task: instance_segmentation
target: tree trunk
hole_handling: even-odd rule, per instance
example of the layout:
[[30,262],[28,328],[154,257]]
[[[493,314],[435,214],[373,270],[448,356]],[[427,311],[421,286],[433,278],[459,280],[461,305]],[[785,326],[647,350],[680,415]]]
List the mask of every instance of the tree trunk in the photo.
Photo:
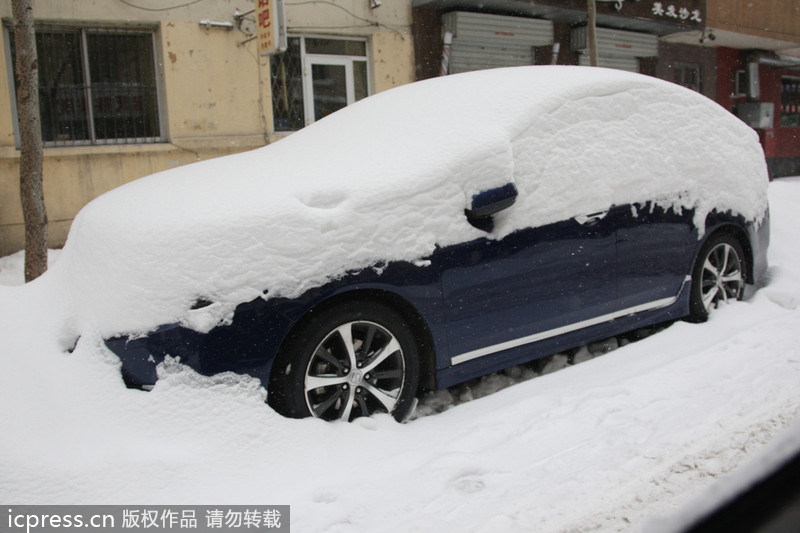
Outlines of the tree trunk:
[[589,47],[590,61],[590,66],[598,66],[598,57],[596,31],[596,0],[587,0],[587,38]]
[[18,83],[16,92],[20,137],[20,191],[25,229],[25,281],[30,281],[41,275],[47,268],[47,217],[44,201],[42,167],[43,152],[38,87],[38,63],[31,0],[12,0],[16,57],[16,71]]

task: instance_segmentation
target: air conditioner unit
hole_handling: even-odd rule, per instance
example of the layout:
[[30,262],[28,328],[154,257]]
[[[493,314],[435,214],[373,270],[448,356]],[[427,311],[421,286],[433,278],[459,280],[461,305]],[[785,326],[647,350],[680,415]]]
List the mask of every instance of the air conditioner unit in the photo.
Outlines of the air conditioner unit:
[[737,116],[744,122],[754,129],[770,129],[774,127],[774,103],[758,102],[753,103],[741,103],[737,105],[735,111]]

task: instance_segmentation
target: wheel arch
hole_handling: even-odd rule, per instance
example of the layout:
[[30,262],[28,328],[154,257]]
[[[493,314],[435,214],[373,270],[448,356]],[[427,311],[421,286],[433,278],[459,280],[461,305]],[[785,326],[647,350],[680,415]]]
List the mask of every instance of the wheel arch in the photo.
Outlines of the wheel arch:
[[390,307],[401,315],[408,323],[414,333],[420,357],[419,389],[424,391],[436,389],[436,369],[434,343],[432,334],[423,316],[412,303],[401,295],[390,290],[379,288],[354,288],[343,292],[334,294],[316,303],[304,312],[288,332],[281,344],[279,353],[297,331],[301,329],[318,314],[334,307],[348,303],[361,302],[372,302],[382,304]]
[[724,234],[729,235],[737,241],[741,247],[745,255],[745,279],[747,283],[754,284],[754,255],[751,240],[746,230],[741,225],[731,222],[726,222],[707,228],[706,235],[698,249],[697,255],[699,254],[706,242],[713,237],[717,235]]

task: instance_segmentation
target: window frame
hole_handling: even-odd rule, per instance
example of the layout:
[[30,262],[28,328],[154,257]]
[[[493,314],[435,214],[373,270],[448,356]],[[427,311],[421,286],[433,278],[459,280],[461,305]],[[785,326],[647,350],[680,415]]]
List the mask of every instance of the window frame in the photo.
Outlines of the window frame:
[[[681,61],[675,61],[673,69],[673,81],[677,84],[702,94],[703,86],[703,68],[700,63]],[[691,72],[694,79],[695,77],[695,84],[689,84],[686,79],[689,72]],[[674,78],[680,78],[679,80]]]
[[[337,36],[316,34],[287,34],[288,39],[299,38],[299,54],[302,84],[301,93],[303,99],[302,106],[304,115],[302,128],[316,122],[314,115],[313,88],[311,68],[312,64],[337,64],[343,61],[350,63],[347,69],[351,72],[347,89],[348,93],[348,106],[355,102],[355,98],[350,102],[352,94],[355,90],[355,83],[353,79],[352,72],[355,62],[364,62],[366,66],[366,96],[373,94],[373,87],[371,54],[368,37],[341,35]],[[352,41],[364,44],[364,55],[334,54],[327,54],[315,52],[307,52],[306,39],[314,39],[330,41]],[[275,134],[288,134],[299,130],[289,129],[277,129],[275,124],[274,105],[273,101],[273,115],[272,126]],[[273,80],[270,78],[270,86],[273,87]]]
[[741,98],[747,96],[747,91],[748,83],[746,70],[742,69],[738,69],[733,72],[732,91],[730,96],[734,98]]
[[[778,119],[778,127],[795,128],[800,127],[800,76],[784,75],[781,78],[781,92],[779,105],[780,109],[780,113]],[[790,84],[797,88],[795,102],[787,102],[787,98],[784,94],[784,87]],[[786,111],[789,106],[794,106],[794,111]]]
[[[94,25],[50,23],[46,22],[36,22],[35,31],[37,35],[41,32],[77,32],[80,45],[79,53],[84,77],[83,82],[85,86],[83,90],[87,103],[86,115],[88,139],[79,139],[43,141],[44,148],[70,148],[158,144],[167,142],[167,127],[164,84],[163,78],[159,32],[158,25]],[[90,82],[90,70],[88,43],[88,34],[93,33],[114,34],[147,34],[152,43],[152,62],[158,135],[142,137],[97,138],[94,117],[94,102],[92,95],[93,86]],[[14,136],[16,149],[20,149],[20,139],[15,80],[15,67],[11,51],[11,37],[13,28],[7,21],[3,26],[3,36],[6,54],[7,76]]]

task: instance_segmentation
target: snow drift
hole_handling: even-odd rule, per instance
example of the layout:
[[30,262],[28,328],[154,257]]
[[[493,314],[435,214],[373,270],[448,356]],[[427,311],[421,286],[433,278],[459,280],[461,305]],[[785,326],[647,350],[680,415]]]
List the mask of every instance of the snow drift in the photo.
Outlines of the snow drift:
[[[656,200],[667,207],[695,209],[699,228],[710,209],[731,210],[757,222],[766,210],[766,168],[756,133],[719,106],[692,91],[653,78],[611,70],[575,67],[525,67],[470,73],[411,84],[365,99],[275,144],[254,151],[178,168],[132,182],[93,201],[76,217],[57,270],[70,296],[75,332],[93,331],[101,335],[149,331],[161,324],[182,321],[201,323],[204,330],[229,317],[236,304],[258,297],[293,296],[352,270],[387,261],[421,260],[436,248],[485,235],[465,222],[464,210],[474,193],[514,181],[520,192],[516,206],[499,217],[492,237],[499,238],[523,227],[548,223],[619,204]],[[198,297],[216,302],[199,320],[188,311]]]

